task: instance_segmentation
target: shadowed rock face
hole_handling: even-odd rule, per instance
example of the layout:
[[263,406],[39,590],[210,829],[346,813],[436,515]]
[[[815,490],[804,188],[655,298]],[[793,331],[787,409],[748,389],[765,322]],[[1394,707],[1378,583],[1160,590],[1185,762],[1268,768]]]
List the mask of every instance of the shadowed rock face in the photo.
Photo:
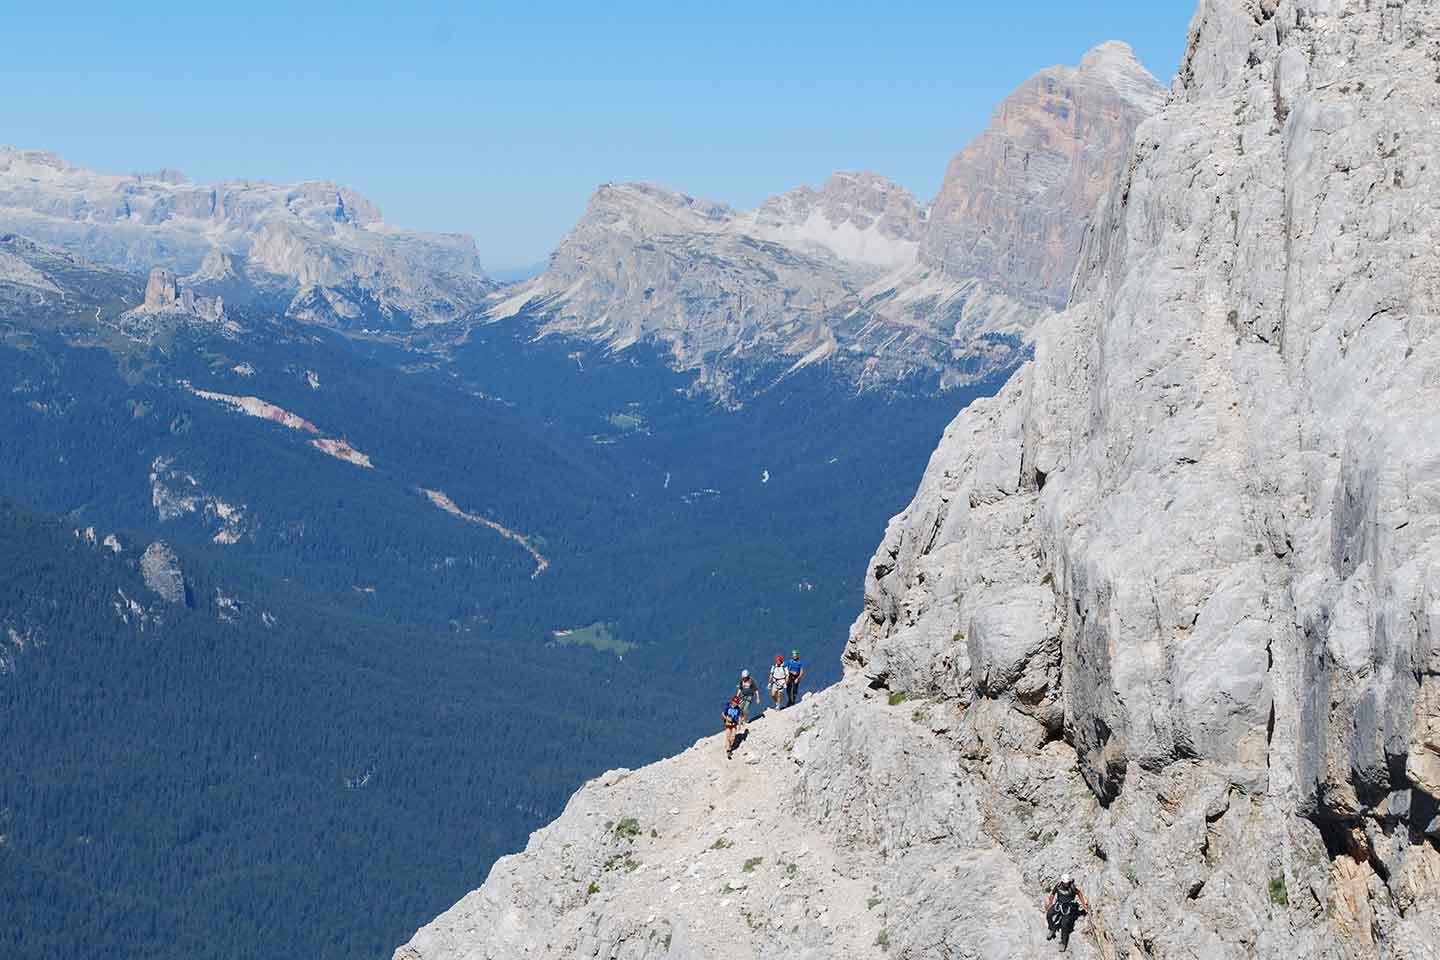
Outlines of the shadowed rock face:
[[1126,148],[1137,120],[1158,107],[1163,90],[1122,44],[1109,43],[1088,54],[1079,68],[1057,67],[1043,71],[1005,101],[988,131],[956,159],[929,214],[905,189],[874,173],[835,173],[819,190],[798,187],[747,213],[644,183],[606,184],[595,193],[585,214],[557,249],[544,275],[498,295],[491,315],[505,317],[523,309],[546,318],[546,329],[601,340],[620,350],[644,338],[668,345],[679,367],[701,370],[703,385],[726,395],[728,369],[738,361],[783,361],[796,367],[824,361],[865,388],[923,376],[944,387],[978,380],[1015,367],[1033,323],[1062,304],[1085,222],[1127,156]]
[[455,319],[478,305],[495,284],[485,278],[469,236],[406,232],[385,224],[373,203],[345,187],[321,182],[279,185],[253,181],[230,181],[209,185],[190,184],[175,170],[155,174],[107,175],[69,164],[53,154],[0,146],[0,228],[69,249],[96,263],[137,272],[159,267],[188,278],[201,293],[233,293],[234,285],[210,290],[205,285],[242,277],[259,289],[293,296],[290,313],[300,319],[343,326],[401,327]]
[[[1440,164],[1439,5],[1408,0],[1201,0],[1170,103],[1136,130],[1132,160],[1087,236],[1068,308],[1037,329],[1034,356],[996,397],[973,404],[949,426],[912,504],[891,523],[867,573],[864,607],[846,646],[847,679],[794,710],[756,724],[754,765],[732,775],[715,740],[633,774],[610,774],[579,791],[562,817],[397,953],[402,960],[526,956],[713,957],[741,942],[752,956],[962,956],[995,960],[1043,955],[1043,894],[1061,871],[1074,873],[1095,909],[1071,949],[1077,958],[1431,960],[1440,941],[1440,594],[1440,434],[1433,428],[1440,403]],[[744,864],[774,855],[785,866],[751,886]],[[608,827],[627,815],[658,835],[621,839]],[[723,828],[736,847],[714,846]]]

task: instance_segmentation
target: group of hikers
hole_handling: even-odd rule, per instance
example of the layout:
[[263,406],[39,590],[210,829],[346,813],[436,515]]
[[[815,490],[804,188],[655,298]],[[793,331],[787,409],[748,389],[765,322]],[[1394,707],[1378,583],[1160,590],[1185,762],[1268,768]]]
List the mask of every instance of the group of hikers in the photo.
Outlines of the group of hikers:
[[[1066,951],[1071,934],[1080,916],[1090,911],[1088,902],[1069,873],[1063,873],[1051,890],[1046,905],[1047,939],[1052,940],[1059,934],[1061,952]],[[724,724],[726,758],[731,759],[739,739],[744,736],[752,707],[761,704],[759,686],[748,669],[742,670],[736,690],[724,706],[722,718]],[[805,674],[805,669],[798,650],[792,650],[789,661],[778,653],[768,675],[768,687],[773,706],[777,710],[793,705],[800,699],[799,688]]]
[[[740,679],[734,694],[725,705],[722,714],[725,733],[726,758],[731,759],[738,740],[744,735],[752,706],[759,706],[761,701],[759,687],[748,670],[741,671]],[[799,688],[805,674],[805,669],[798,650],[793,650],[788,661],[778,653],[768,675],[768,686],[774,709],[778,710],[795,704],[800,699]]]

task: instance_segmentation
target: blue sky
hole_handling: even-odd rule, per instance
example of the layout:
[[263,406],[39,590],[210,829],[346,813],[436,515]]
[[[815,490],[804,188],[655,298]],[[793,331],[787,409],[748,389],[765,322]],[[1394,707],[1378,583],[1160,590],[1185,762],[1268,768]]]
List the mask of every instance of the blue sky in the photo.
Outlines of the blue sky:
[[473,233],[486,264],[501,268],[543,259],[577,217],[596,184],[642,178],[746,208],[801,183],[817,184],[835,169],[869,169],[888,175],[927,200],[937,189],[949,157],[983,128],[995,103],[1043,65],[1077,62],[1086,49],[1106,39],[1125,39],[1153,72],[1168,84],[1182,53],[1194,0],[1034,0],[1024,3],[683,2],[508,4],[313,4],[297,15],[278,3],[94,5],[82,0],[51,9],[40,3],[7,11],[0,39],[0,142],[56,151],[70,161],[113,173],[175,166],[197,181],[242,177],[273,180],[332,179],[362,191],[398,226]]

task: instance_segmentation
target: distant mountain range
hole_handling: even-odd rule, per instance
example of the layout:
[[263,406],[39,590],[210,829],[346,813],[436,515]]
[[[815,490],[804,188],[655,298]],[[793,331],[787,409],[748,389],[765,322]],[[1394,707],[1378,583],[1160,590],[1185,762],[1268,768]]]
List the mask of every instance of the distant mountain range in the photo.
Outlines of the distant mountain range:
[[746,212],[644,183],[604,184],[540,277],[495,295],[491,318],[529,312],[542,319],[543,328],[602,341],[617,350],[646,339],[665,344],[678,366],[699,371],[702,383],[725,395],[738,363],[782,360],[790,370],[823,362],[863,387],[923,377],[943,388],[988,377],[1019,363],[1028,332],[1037,320],[1063,307],[1091,211],[1124,165],[1134,127],[1162,103],[1163,89],[1122,42],[1108,42],[1087,53],[1078,66],[1043,69],[1004,100],[987,130],[952,160],[938,195],[927,206],[885,177],[872,173],[836,173],[818,190],[800,186]]
[[409,232],[386,223],[373,203],[347,188],[323,181],[284,185],[239,180],[207,185],[191,183],[173,170],[127,175],[102,174],[70,164],[51,153],[0,146],[0,230],[68,249],[99,265],[145,274],[157,266],[180,275],[193,292],[246,301],[262,299],[296,319],[345,328],[404,329],[457,319],[471,312],[497,284],[484,273],[469,236]]
[[[116,305],[221,320],[226,305],[252,304],[300,321],[371,335],[403,335],[431,327],[427,342],[455,342],[476,324],[523,315],[545,333],[564,333],[622,350],[642,341],[662,346],[678,369],[696,372],[699,388],[727,400],[743,400],[758,387],[756,367],[788,372],[819,363],[862,389],[916,381],[924,391],[975,383],[1018,365],[1035,321],[1062,307],[1091,211],[1124,163],[1132,130],[1163,100],[1163,89],[1122,43],[1108,42],[1087,53],[1078,67],[1053,66],[1035,75],[1002,102],[989,128],[952,160],[938,195],[927,205],[875,173],[836,173],[817,190],[801,186],[746,212],[646,183],[604,184],[539,274],[509,287],[484,273],[469,236],[410,232],[385,223],[373,202],[328,181],[281,185],[250,181],[192,184],[175,171],[128,175],[98,174],[48,153],[0,147],[0,230],[67,250],[101,267],[141,274],[160,268],[146,300]],[[37,279],[12,263],[3,277],[21,285]]]

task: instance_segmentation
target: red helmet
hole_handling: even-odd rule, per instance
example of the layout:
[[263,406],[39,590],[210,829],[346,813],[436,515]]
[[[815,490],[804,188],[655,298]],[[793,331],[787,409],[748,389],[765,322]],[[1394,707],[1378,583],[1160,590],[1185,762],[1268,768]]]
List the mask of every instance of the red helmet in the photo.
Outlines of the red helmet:
[[777,665],[783,664],[784,660],[783,655],[776,655],[775,660]]
[[739,704],[741,699],[738,694],[732,697],[731,704]]

